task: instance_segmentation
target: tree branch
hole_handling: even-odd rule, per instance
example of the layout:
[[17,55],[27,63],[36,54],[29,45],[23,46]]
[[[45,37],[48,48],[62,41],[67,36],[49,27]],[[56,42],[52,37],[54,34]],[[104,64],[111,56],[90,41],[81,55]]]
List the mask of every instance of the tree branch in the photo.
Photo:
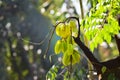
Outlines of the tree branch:
[[101,70],[104,65],[109,71],[111,69],[120,67],[120,56],[117,57],[117,58],[109,60],[104,62],[100,62],[95,58],[93,54],[89,49],[89,48],[85,46],[82,42],[79,37],[76,38],[74,37],[75,42],[77,43],[79,47],[83,50],[84,53],[91,62],[94,67],[98,73],[99,74],[103,73],[101,71]]
[[82,0],[79,0],[80,4],[81,14],[82,20],[84,17],[84,13],[83,9]]
[[[82,41],[80,39],[80,27],[79,18],[74,17],[70,17],[68,18],[63,22],[68,22],[72,19],[73,19],[77,20],[78,24],[78,36],[77,37],[73,37],[75,42],[77,43],[75,44],[79,44],[78,45],[83,51],[86,56],[90,61],[96,70],[98,74],[98,75],[103,73],[102,72],[101,70],[104,65],[107,69],[106,71],[114,69],[120,67],[120,56],[116,57],[118,58],[113,59],[103,62],[99,62],[95,57],[88,47],[84,45],[86,44],[82,43]],[[116,42],[118,47],[119,53],[120,51],[120,40],[117,36],[116,38]],[[119,23],[120,26],[120,17],[118,21]],[[57,26],[59,23],[56,25]],[[61,23],[63,23],[62,21]]]
[[[117,35],[115,35],[115,38],[117,46],[119,53],[120,56],[120,37],[119,39]],[[120,27],[120,13],[117,17],[118,23]]]
[[74,36],[74,40],[79,46],[83,51],[84,53],[90,61],[94,67],[95,69],[96,67],[97,72],[101,73],[100,72],[101,66],[100,62],[96,59],[92,53],[88,48],[88,47],[85,46],[82,42],[79,37],[75,38]]
[[116,34],[115,37],[115,38],[117,46],[119,53],[120,56],[120,40]]
[[81,38],[76,37],[78,38],[74,38],[75,41],[84,52],[87,57],[91,62],[95,63],[99,63],[99,61],[95,58],[90,50],[84,45],[80,39]]
[[118,58],[113,59],[103,62],[100,63],[105,66],[109,69],[117,68],[120,67],[120,56],[116,57]]

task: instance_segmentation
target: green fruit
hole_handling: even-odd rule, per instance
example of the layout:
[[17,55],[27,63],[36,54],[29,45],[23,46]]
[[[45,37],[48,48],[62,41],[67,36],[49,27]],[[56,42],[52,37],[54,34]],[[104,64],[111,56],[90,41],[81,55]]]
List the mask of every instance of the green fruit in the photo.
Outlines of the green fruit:
[[65,66],[67,66],[71,64],[73,65],[79,62],[80,60],[80,55],[79,54],[75,49],[72,55],[69,55],[65,53],[63,56],[63,57],[62,61]]
[[69,24],[72,29],[73,32],[76,31],[77,27],[75,21],[70,21]]
[[59,23],[57,27],[56,28],[56,34],[61,37],[64,38],[68,37],[70,35],[70,31],[69,26],[66,25],[62,23],[60,25]]
[[58,40],[55,45],[55,49],[54,47],[55,51],[56,55],[57,54],[61,52],[62,50],[62,41],[60,40]]
[[64,27],[64,24],[60,23],[62,24],[57,25],[56,28],[56,34],[59,36],[61,36],[62,31],[61,33],[61,27]]
[[65,53],[67,49],[67,45],[66,41],[62,41],[62,52]]
[[72,55],[72,64],[75,64],[79,62],[80,60],[80,56],[78,52],[79,51],[74,50],[74,51]]
[[67,23],[66,26],[66,30],[67,28],[66,33],[66,35],[69,36],[71,35],[70,27]]
[[74,54],[73,53],[74,48],[72,44],[68,44],[67,47],[67,49],[66,54],[70,55]]
[[75,21],[71,21],[70,20],[69,25],[72,30],[72,36],[77,37],[78,31]]
[[64,54],[63,57],[62,61],[65,66],[71,65],[70,64],[70,55]]

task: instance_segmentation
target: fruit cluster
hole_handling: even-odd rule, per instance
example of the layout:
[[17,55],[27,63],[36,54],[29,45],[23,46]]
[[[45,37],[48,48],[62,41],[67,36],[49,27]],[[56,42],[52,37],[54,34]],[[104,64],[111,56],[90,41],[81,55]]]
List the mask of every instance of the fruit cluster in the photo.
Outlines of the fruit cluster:
[[54,50],[55,48],[55,52],[56,54],[63,53],[63,56],[62,61],[65,66],[71,65],[72,63],[72,65],[78,63],[80,60],[80,56],[78,50],[76,49],[76,45],[74,41],[73,36],[76,37],[77,35],[78,30],[76,25],[75,21],[70,21],[67,23],[61,23],[56,26],[56,34],[60,37],[62,38],[56,42],[55,46]]

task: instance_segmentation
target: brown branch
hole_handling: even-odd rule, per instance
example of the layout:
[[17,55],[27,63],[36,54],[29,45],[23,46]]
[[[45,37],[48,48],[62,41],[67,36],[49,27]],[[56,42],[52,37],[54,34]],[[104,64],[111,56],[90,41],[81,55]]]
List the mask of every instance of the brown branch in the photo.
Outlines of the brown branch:
[[84,45],[80,39],[81,38],[76,37],[78,38],[74,38],[75,41],[78,45],[83,51],[84,53],[91,62],[95,69],[97,70],[98,74],[101,74],[102,73],[101,70],[103,66],[107,66],[106,67],[109,71],[111,69],[120,67],[120,56],[117,57],[117,58],[109,60],[104,62],[100,62],[95,58],[93,54],[89,49],[89,48]]
[[[75,41],[83,51],[89,60],[90,60],[94,67],[96,67],[98,70],[98,66],[100,63],[94,56],[93,54],[88,47],[84,45],[80,39],[80,27],[79,18],[76,18],[72,17],[73,18],[77,20],[78,24],[78,34],[77,38],[73,37]],[[70,17],[70,18],[71,18],[71,17]]]
[[[119,53],[120,56],[120,37],[119,39],[117,35],[115,35],[115,38],[117,46]],[[116,16],[118,17],[117,18],[119,26],[120,26],[120,14]]]
[[90,50],[81,42],[80,38],[74,38],[75,41],[84,52],[87,57],[91,62],[95,63],[99,63],[99,61],[95,58]]
[[120,67],[120,56],[116,57],[118,58],[113,59],[103,62],[100,63],[108,68],[108,69],[112,69]]
[[115,38],[117,46],[119,53],[120,56],[120,40],[116,34],[115,37]]
[[99,61],[95,58],[93,54],[89,49],[89,48],[85,46],[82,42],[79,37],[75,38],[74,36],[74,40],[83,51],[84,53],[90,61],[95,68],[96,68],[97,72],[100,72],[101,65]]

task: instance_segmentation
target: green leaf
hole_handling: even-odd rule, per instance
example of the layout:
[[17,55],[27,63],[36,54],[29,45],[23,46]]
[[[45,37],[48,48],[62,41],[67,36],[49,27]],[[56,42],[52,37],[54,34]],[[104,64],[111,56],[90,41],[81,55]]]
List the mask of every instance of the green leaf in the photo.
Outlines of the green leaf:
[[25,70],[21,73],[25,76],[28,74],[28,70]]
[[107,69],[104,65],[101,70],[102,70],[102,73],[104,73]]
[[109,43],[111,42],[111,35],[107,33],[104,35],[104,39],[108,42],[106,43]]
[[91,42],[90,45],[90,49],[93,53],[95,47],[94,42]]
[[53,65],[47,73],[46,75],[46,79],[49,80],[47,79],[53,80],[57,80],[55,78],[57,77],[58,69],[59,68],[58,65]]
[[114,73],[110,73],[108,76],[108,80],[120,80],[116,78]]

